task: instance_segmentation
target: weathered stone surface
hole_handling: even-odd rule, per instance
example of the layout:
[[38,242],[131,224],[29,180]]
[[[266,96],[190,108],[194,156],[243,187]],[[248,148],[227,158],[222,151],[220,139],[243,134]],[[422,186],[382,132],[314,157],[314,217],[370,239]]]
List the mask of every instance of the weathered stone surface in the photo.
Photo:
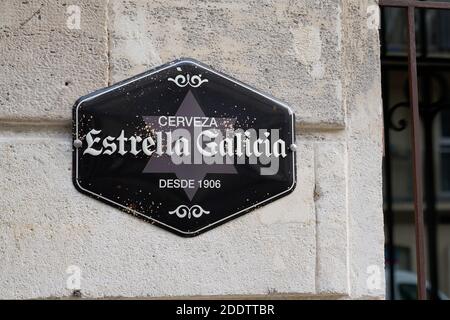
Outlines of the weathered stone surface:
[[[304,178],[302,186],[286,197],[273,204],[248,214],[197,237],[188,239],[179,237],[76,192],[71,182],[71,150],[70,137],[63,134],[33,138],[31,133],[12,133],[0,141],[0,202],[2,213],[0,217],[0,297],[5,298],[29,298],[71,295],[66,286],[66,269],[71,265],[79,266],[82,272],[81,293],[90,297],[113,296],[160,296],[292,293],[313,294],[315,283],[315,220],[312,195],[314,170],[311,145],[300,145],[299,170]],[[271,213],[303,201],[303,210],[293,210],[279,218],[269,218]]]
[[345,36],[343,45],[344,85],[344,98],[347,102],[348,122],[347,138],[348,144],[348,169],[349,251],[350,285],[351,297],[380,298],[384,297],[384,249],[382,181],[383,129],[378,28],[368,27],[367,18],[367,9],[369,5],[374,5],[375,1],[360,1],[344,0],[343,5],[343,22],[343,32]]
[[109,26],[111,38],[111,81],[116,82],[160,64],[181,57],[192,57],[208,64],[288,103],[295,109],[298,123],[304,126],[323,127],[343,127],[345,122],[340,79],[341,65],[340,10],[339,1],[303,1],[273,0],[262,3],[258,0],[248,1],[235,0],[214,2],[201,0],[187,2],[177,0],[133,1],[111,0]]
[[[71,108],[75,100],[80,96],[107,85],[107,74],[108,68],[107,55],[106,0],[81,0],[74,3],[62,0],[25,1],[3,0],[0,5],[0,119],[15,120],[60,120],[68,121],[71,117]],[[66,8],[75,3],[80,9],[80,29],[70,29],[67,24],[68,18],[74,16]],[[69,27],[74,26],[73,21],[69,20]]]
[[[246,295],[277,293],[298,297],[345,298],[380,298],[384,297],[382,187],[382,122],[378,30],[367,25],[367,9],[374,1],[329,0],[323,1],[189,1],[109,0],[108,20],[106,14],[107,1],[76,1],[82,10],[80,30],[66,29],[65,1],[7,1],[0,2],[0,206],[0,298],[30,298],[71,295],[66,286],[68,266],[75,265],[82,270],[81,291],[87,297],[115,296]],[[76,192],[71,181],[71,141],[69,119],[72,104],[78,96],[106,85],[108,77],[113,83],[179,56],[191,56],[285,100],[295,108],[298,121],[298,185],[291,195],[192,239],[180,238]],[[111,56],[111,72],[108,76],[107,53]],[[110,34],[110,47],[107,51],[107,28]],[[318,130],[314,128],[339,128],[343,130]]]
[[315,191],[314,191],[316,215],[317,263],[316,287],[317,293],[326,294],[334,294],[349,295],[348,279],[348,240],[347,217],[347,186],[346,179],[347,175],[346,164],[346,145],[342,142],[336,142],[328,141],[315,143],[314,148],[315,170]]

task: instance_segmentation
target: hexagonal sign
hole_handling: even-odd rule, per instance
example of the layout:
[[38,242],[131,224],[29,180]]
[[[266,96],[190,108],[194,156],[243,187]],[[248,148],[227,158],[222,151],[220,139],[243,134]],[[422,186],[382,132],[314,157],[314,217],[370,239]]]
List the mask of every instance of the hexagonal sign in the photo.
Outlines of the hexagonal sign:
[[152,223],[182,236],[193,236],[212,228],[286,195],[296,187],[296,169],[294,115],[290,108],[276,99],[192,59],[180,59],[83,97],[76,102],[73,109],[73,181],[76,188],[85,194],[140,217]]

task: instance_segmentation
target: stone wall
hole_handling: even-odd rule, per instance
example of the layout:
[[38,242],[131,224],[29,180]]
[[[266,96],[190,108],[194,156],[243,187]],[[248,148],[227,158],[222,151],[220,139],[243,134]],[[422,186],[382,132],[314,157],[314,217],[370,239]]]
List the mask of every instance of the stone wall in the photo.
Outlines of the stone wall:
[[[87,297],[254,296],[264,295],[307,298],[384,298],[384,271],[381,162],[383,149],[378,28],[370,23],[375,2],[364,0],[248,0],[152,0],[56,0],[26,1],[2,0],[0,8],[0,298],[70,297],[73,290],[66,285],[74,269],[81,271],[81,295]],[[181,238],[76,192],[71,180],[71,107],[78,97],[179,57],[192,57],[287,102],[295,110],[297,122],[298,166],[298,184],[294,192],[282,199],[194,238]],[[75,19],[79,7],[80,21]]]

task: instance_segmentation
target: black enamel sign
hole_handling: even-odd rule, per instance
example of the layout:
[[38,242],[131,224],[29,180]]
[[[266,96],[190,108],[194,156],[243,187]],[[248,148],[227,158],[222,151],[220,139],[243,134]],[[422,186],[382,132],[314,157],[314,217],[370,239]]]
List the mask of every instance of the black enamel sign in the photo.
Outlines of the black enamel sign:
[[140,217],[154,224],[183,236],[194,236],[251,210],[288,194],[295,188],[296,181],[294,115],[288,106],[257,90],[194,60],[180,59],[81,98],[75,104],[73,110],[73,181],[76,188],[85,194]]

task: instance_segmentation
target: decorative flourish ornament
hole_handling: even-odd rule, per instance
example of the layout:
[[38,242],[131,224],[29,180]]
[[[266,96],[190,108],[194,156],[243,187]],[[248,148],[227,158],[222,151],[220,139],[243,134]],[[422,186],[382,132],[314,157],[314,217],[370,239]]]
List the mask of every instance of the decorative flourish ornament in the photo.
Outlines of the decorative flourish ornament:
[[[208,82],[208,79],[201,79],[201,74],[191,76],[188,72],[186,75],[180,74],[178,75],[174,78],[168,78],[168,81],[174,82],[177,86],[182,87],[186,87],[188,84],[192,87],[196,88],[200,86],[204,83]],[[177,71],[181,71],[181,68],[177,68]]]
[[176,216],[180,218],[184,218],[187,216],[188,219],[191,219],[191,217],[195,218],[199,218],[200,217],[204,214],[209,214],[210,212],[203,209],[201,206],[197,205],[193,205],[193,206],[189,208],[188,206],[184,205],[179,205],[175,210],[171,211],[169,211],[169,214],[176,214]]

